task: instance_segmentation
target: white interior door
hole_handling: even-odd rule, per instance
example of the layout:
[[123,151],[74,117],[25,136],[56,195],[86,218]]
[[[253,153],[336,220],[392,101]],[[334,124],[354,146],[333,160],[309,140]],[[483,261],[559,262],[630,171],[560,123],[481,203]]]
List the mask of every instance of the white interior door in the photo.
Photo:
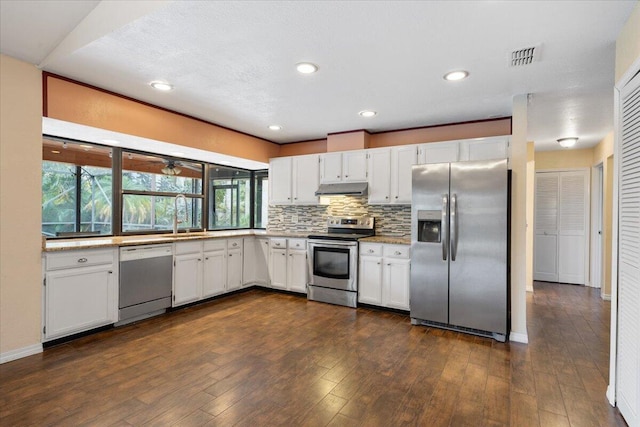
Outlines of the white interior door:
[[584,170],[577,171],[541,172],[536,173],[535,208],[534,273],[534,280],[579,284],[585,284],[588,250],[587,252],[588,206],[588,171]]
[[558,173],[537,173],[535,181],[535,215],[534,222],[535,226],[534,237],[534,267],[533,276],[534,280],[556,282],[558,281],[558,219],[559,177]]
[[636,75],[622,90],[620,96],[620,119],[619,128],[620,134],[618,163],[619,167],[618,242],[617,341],[616,356],[617,377],[616,386],[616,403],[629,426],[640,426],[640,266],[640,74]]

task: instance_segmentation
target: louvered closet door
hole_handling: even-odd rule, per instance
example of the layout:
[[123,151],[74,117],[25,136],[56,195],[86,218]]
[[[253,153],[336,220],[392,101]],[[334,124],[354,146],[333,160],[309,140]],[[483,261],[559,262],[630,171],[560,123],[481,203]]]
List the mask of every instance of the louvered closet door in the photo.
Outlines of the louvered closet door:
[[537,173],[535,183],[535,220],[534,261],[534,280],[558,282],[558,215],[559,177],[558,173]]
[[540,172],[536,173],[535,206],[534,276],[534,280],[576,284],[585,284],[586,251],[587,243],[588,171]]
[[640,76],[636,75],[621,93],[620,132],[619,183],[618,284],[618,330],[617,359],[617,405],[629,426],[640,426],[640,354],[639,350],[640,334],[640,156]]

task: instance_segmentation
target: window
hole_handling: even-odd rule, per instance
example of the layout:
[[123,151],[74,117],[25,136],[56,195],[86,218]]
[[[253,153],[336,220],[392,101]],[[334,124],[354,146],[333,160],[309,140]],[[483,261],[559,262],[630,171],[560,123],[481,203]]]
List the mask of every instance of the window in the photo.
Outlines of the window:
[[59,141],[55,139],[43,139],[42,194],[42,234],[48,237],[59,237],[97,235],[112,235],[112,152],[110,148],[92,144]]
[[210,205],[209,214],[209,229],[250,228],[251,212],[251,172],[246,170],[220,166],[212,165],[209,171],[209,201]]
[[[173,230],[174,213],[177,208],[178,230],[202,230],[202,203],[204,198],[202,188],[203,164],[189,161],[131,152],[132,151],[122,151],[122,232],[160,231]],[[185,199],[175,197],[181,194]]]
[[268,171],[266,170],[254,172],[254,228],[266,228],[268,221]]

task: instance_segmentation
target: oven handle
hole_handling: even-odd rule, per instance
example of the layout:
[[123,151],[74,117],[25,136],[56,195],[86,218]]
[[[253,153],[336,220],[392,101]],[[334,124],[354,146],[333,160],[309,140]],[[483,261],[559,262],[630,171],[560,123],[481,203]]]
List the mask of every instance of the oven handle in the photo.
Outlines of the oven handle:
[[313,240],[314,242],[308,241],[308,248],[317,247],[322,247],[346,249],[352,248],[357,246],[357,242],[353,242],[337,243],[334,241]]

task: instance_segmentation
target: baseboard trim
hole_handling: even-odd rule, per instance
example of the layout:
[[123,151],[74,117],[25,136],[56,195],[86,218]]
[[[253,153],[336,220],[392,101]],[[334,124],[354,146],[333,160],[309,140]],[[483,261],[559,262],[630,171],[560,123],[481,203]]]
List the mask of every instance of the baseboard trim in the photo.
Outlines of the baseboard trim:
[[615,398],[615,392],[614,388],[610,385],[608,385],[606,392],[606,396],[608,400],[608,401],[612,407],[615,407],[616,403]]
[[528,335],[525,333],[519,333],[511,331],[509,336],[509,340],[515,342],[526,344],[528,344]]
[[43,352],[43,347],[41,343],[33,345],[13,350],[8,351],[0,354],[0,364],[6,363],[15,360]]
[[611,295],[609,294],[603,294],[605,293],[601,294],[601,298],[605,301],[611,301]]

